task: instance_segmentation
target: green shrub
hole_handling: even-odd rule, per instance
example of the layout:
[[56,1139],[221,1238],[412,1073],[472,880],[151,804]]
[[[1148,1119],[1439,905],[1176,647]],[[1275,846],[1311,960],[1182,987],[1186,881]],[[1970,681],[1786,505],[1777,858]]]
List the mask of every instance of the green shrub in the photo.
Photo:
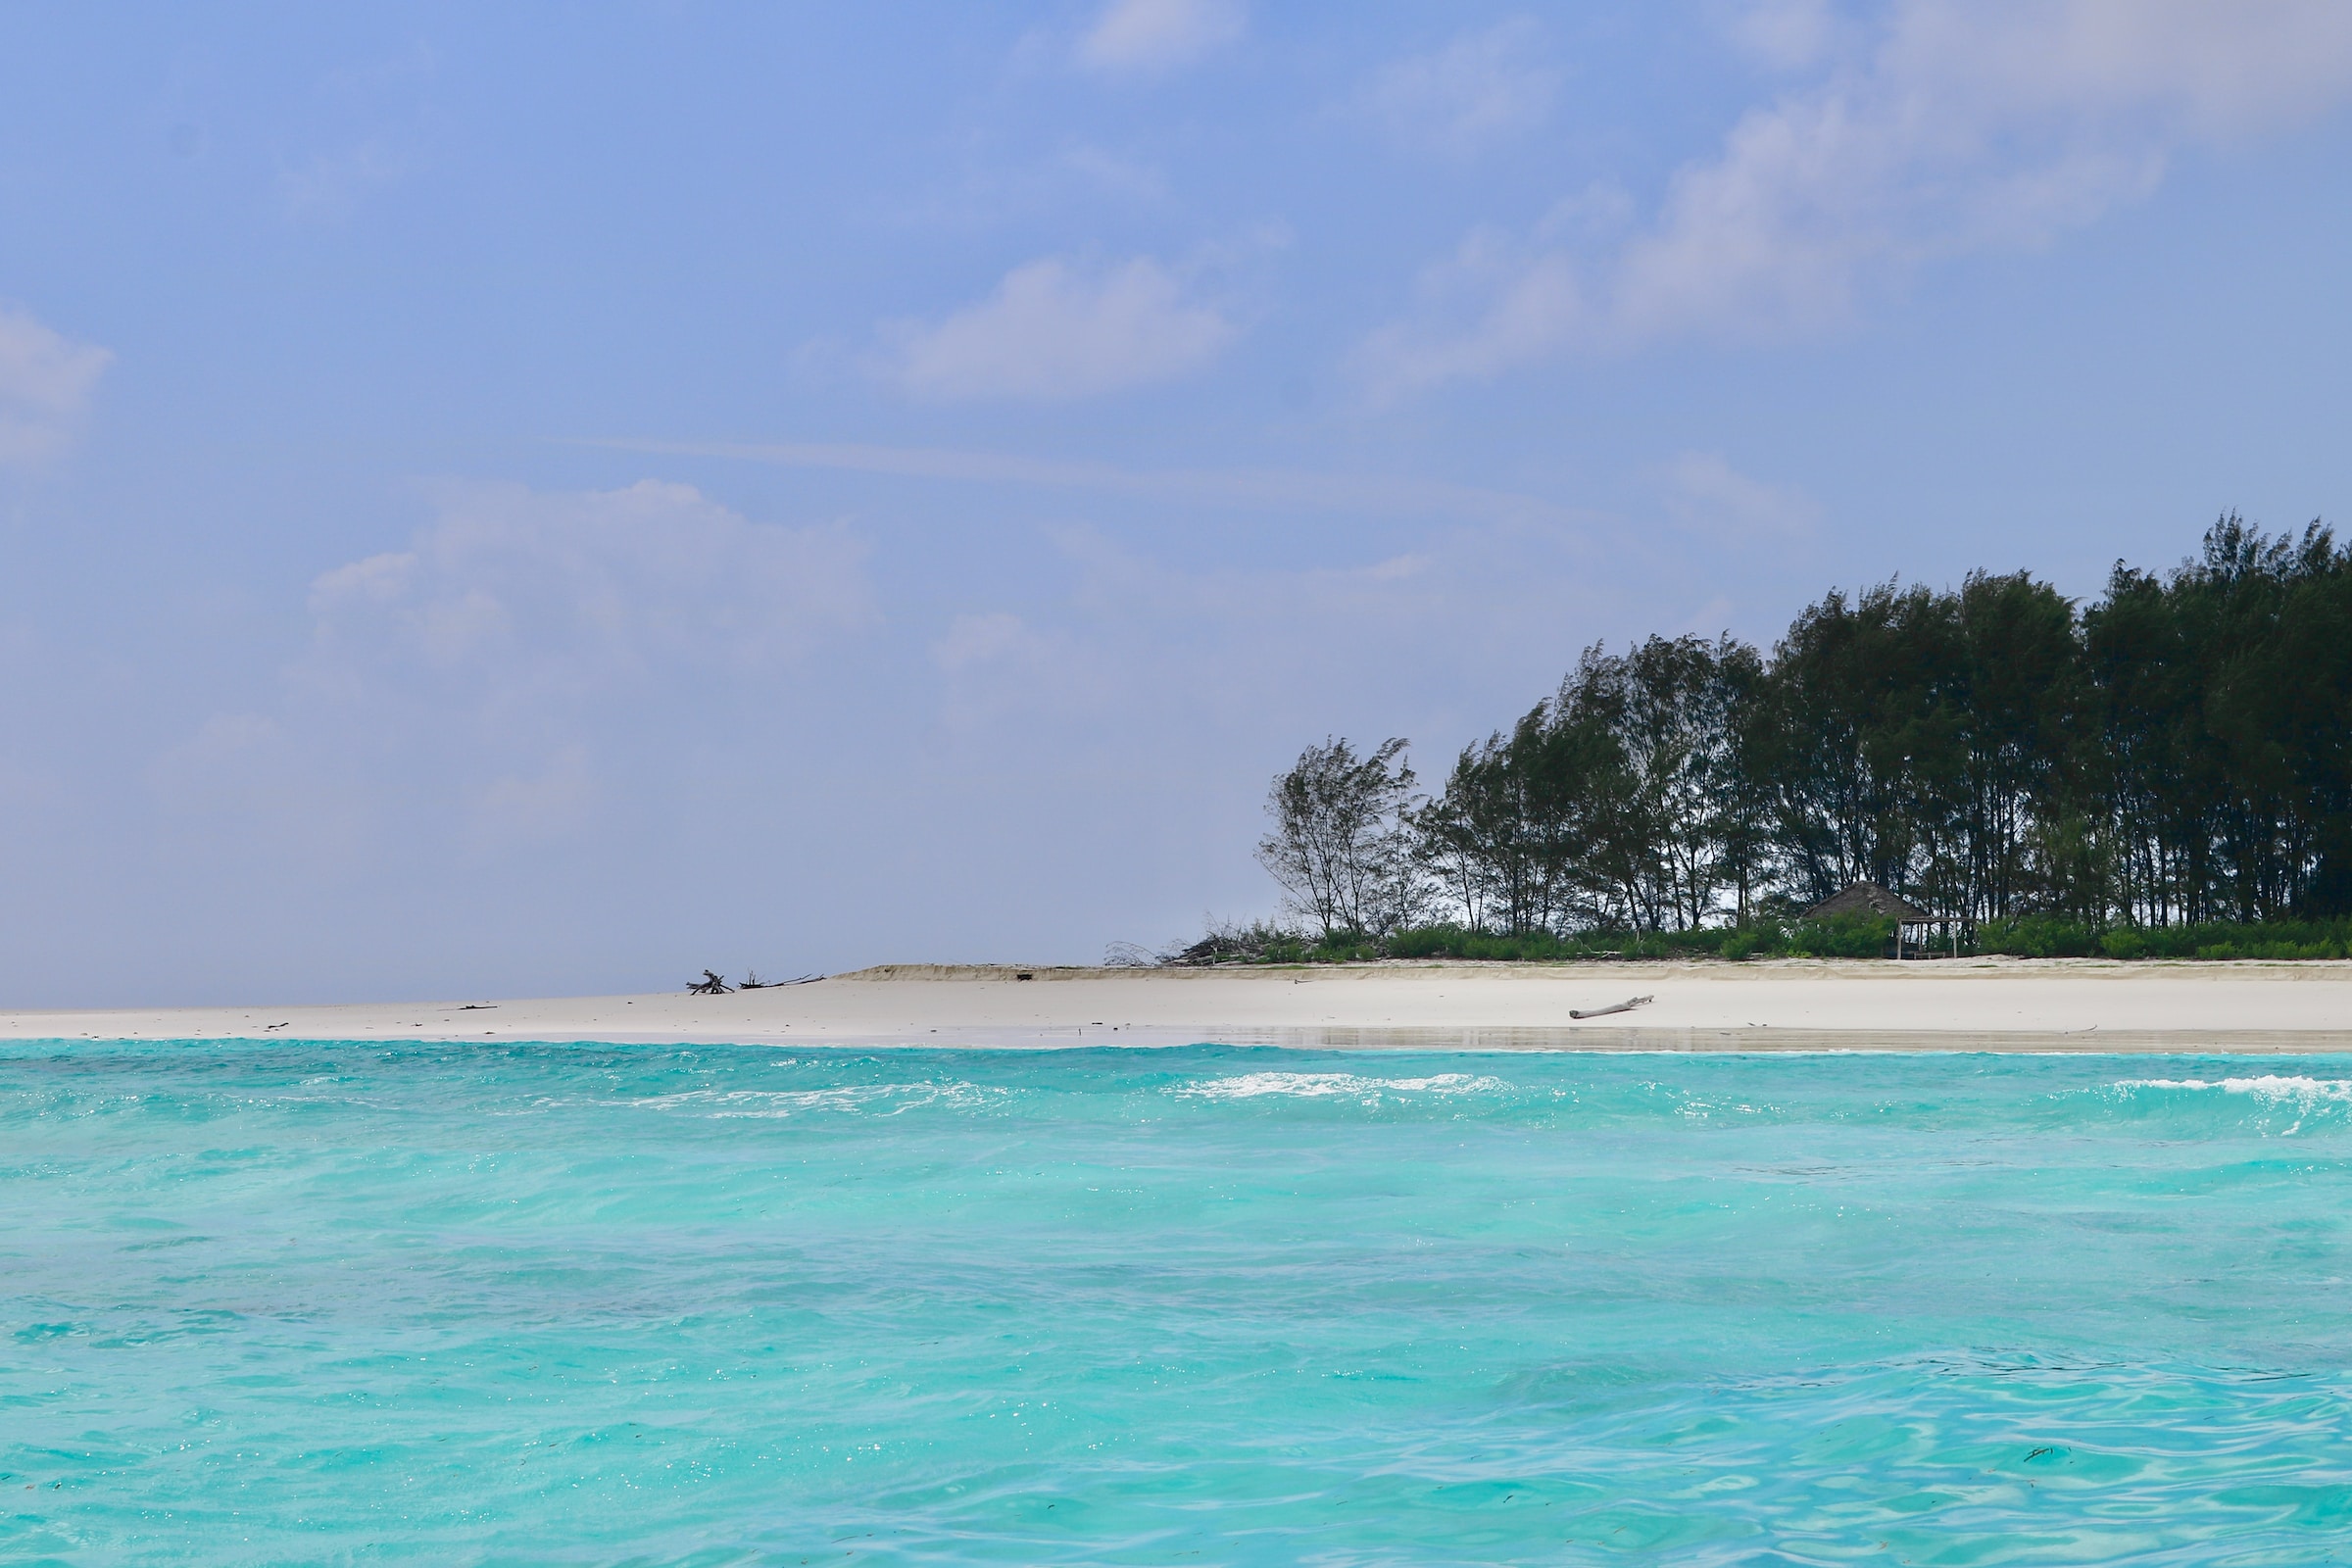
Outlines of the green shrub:
[[[1889,920],[1865,916],[1788,923],[1768,911],[1746,924],[1681,932],[1490,933],[1448,923],[1396,930],[1384,940],[1349,932],[1319,938],[1267,925],[1220,927],[1183,953],[1163,956],[1162,962],[1286,964],[1359,962],[1381,958],[1534,962],[1601,958],[1670,960],[1712,956],[1730,960],[1782,956],[1849,958],[1887,957],[1893,951],[1894,925]],[[2035,957],[2315,959],[2352,957],[2352,920],[2114,927],[2103,930],[2062,915],[2036,914],[1985,921],[1978,928],[1975,952]]]
[[1785,951],[1794,956],[1824,957],[1870,958],[1891,956],[1895,932],[1894,921],[1880,916],[1846,915],[1830,918],[1800,920],[1789,930]]
[[2299,960],[2352,956],[2352,920],[2320,921],[2218,922],[2163,926],[2118,926],[2095,934],[2084,924],[2055,916],[2040,915],[1984,922],[1978,933],[1977,951],[2028,956],[2069,956],[2098,955],[2117,959],[2166,958],[2214,960],[2244,959]]
[[1979,953],[2034,957],[2091,956],[2104,955],[2101,933],[2085,923],[2063,916],[2047,914],[2030,914],[2003,919],[1997,918],[1983,922],[1978,929],[1976,948]]
[[2100,938],[2100,947],[2106,956],[2118,959],[2136,959],[2146,956],[2150,949],[2145,934],[2136,928],[2126,927],[2108,931]]

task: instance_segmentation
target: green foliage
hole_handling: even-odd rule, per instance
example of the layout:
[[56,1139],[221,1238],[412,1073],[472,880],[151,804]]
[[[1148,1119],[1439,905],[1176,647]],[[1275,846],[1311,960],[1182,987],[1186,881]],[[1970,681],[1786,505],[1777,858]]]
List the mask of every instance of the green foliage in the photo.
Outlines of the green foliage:
[[2083,922],[2058,915],[2032,914],[1984,921],[1978,928],[1975,952],[2034,957],[2093,956],[2103,955],[2102,934]]
[[1740,927],[1718,926],[1683,931],[1487,932],[1452,923],[1403,928],[1377,942],[1357,935],[1315,944],[1296,937],[1266,945],[1250,962],[1366,961],[1377,958],[1530,962],[1560,962],[1602,959],[1665,960],[1702,958],[1741,959],[1764,956],[1882,957],[1892,954],[1893,923],[1873,917],[1842,917],[1787,925],[1765,917]]
[[[2099,940],[2100,953],[2106,957],[2124,960],[2137,959],[2148,956],[2149,948],[2145,933],[2135,928],[2124,927],[2104,933]],[[1979,951],[1997,951],[1981,947]]]
[[2227,514],[2205,533],[2200,555],[2166,572],[2117,565],[2099,601],[2082,608],[2025,573],[1972,573],[1954,590],[1887,582],[1851,595],[1834,590],[1802,612],[1767,656],[1731,638],[1648,638],[1619,654],[1589,648],[1550,698],[1461,753],[1433,799],[1414,796],[1398,740],[1360,755],[1343,740],[1310,749],[1277,784],[1264,857],[1316,935],[1295,951],[1548,960],[1600,956],[1864,956],[1893,947],[1886,931],[1804,924],[1801,911],[1863,880],[1967,925],[1979,951],[2039,956],[2316,956],[2339,954],[2352,908],[2352,553],[2320,524],[2271,537]]
[[2325,921],[2205,922],[2168,926],[2118,926],[2100,932],[2082,922],[2057,916],[2040,915],[1985,922],[1979,930],[1975,952],[2035,957],[2102,956],[2119,959],[2168,958],[2188,959],[2309,959],[2352,957],[2352,918]]
[[1789,930],[1785,950],[1789,956],[1823,957],[1876,958],[1892,956],[1896,925],[1891,920],[1868,916],[1844,916],[1837,918],[1799,921]]
[[[1894,922],[1863,915],[1781,923],[1765,916],[1745,925],[1674,932],[1493,933],[1449,923],[1398,929],[1383,940],[1345,931],[1322,939],[1267,926],[1228,929],[1161,960],[1174,965],[1259,964],[1285,965],[1424,959],[1517,962],[1719,958],[1730,962],[1760,957],[1885,958],[1893,953]],[[2118,927],[2102,932],[2064,916],[2031,915],[1984,922],[1967,953],[2035,957],[2318,959],[2352,957],[2352,921],[2219,922],[2161,928]]]
[[1604,958],[1661,959],[1718,956],[1737,933],[1722,927],[1689,931],[1645,932],[1594,931],[1567,934],[1545,931],[1498,933],[1477,931],[1453,923],[1399,930],[1383,943],[1382,956],[1396,958],[1440,958],[1528,962],[1545,962]]
[[[1264,925],[1223,928],[1162,962],[1179,965],[1336,963],[1421,959],[1537,963],[1590,960],[1668,960],[1800,957],[1862,959],[1890,957],[1893,950],[1894,922],[1865,915],[1785,922],[1762,913],[1744,925],[1650,933],[1618,931],[1495,933],[1449,923],[1401,928],[1381,939],[1345,931],[1326,939]],[[1984,922],[1966,953],[2041,958],[2072,957],[2283,960],[2352,958],[2352,917],[2326,921],[2214,922],[2167,927],[2118,926],[2102,931],[2064,915],[2034,914]]]
[[1404,760],[1406,741],[1394,737],[1360,757],[1344,738],[1307,748],[1293,766],[1273,779],[1267,802],[1275,828],[1259,842],[1257,858],[1285,891],[1291,912],[1314,921],[1324,947],[1346,947],[1361,933],[1390,931],[1407,916],[1416,898],[1412,831],[1406,818],[1415,775]]

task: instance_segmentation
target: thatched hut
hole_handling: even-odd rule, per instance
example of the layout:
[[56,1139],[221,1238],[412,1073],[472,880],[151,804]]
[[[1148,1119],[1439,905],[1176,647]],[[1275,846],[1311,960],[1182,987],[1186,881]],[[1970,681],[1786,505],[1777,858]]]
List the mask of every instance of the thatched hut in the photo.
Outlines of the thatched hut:
[[[1939,926],[1948,934],[1953,956],[1958,956],[1960,918],[1933,914],[1876,882],[1862,881],[1850,885],[1805,911],[1807,919],[1869,916],[1894,921],[1896,933],[1896,959],[1905,958],[1914,944],[1923,955],[1930,952]],[[1916,945],[1912,939],[1912,932],[1917,931]]]

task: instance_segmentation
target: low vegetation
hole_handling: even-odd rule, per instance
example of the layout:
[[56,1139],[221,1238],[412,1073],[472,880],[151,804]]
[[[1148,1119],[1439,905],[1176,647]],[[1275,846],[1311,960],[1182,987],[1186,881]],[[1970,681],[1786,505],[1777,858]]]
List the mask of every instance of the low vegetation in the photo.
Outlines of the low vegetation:
[[[1858,917],[1785,922],[1765,914],[1742,924],[1658,932],[1494,933],[1449,923],[1399,928],[1382,937],[1341,931],[1327,935],[1269,924],[1218,928],[1192,945],[1152,956],[1152,961],[1174,967],[1358,962],[1392,959],[1548,962],[1608,959],[1664,960],[1797,957],[1878,958],[1891,955],[1894,935],[1891,921]],[[2058,917],[2027,916],[1986,922],[1962,941],[1962,954],[2045,957],[2213,959],[2352,959],[2352,920],[2204,923],[2156,928],[2117,927],[2103,931]]]

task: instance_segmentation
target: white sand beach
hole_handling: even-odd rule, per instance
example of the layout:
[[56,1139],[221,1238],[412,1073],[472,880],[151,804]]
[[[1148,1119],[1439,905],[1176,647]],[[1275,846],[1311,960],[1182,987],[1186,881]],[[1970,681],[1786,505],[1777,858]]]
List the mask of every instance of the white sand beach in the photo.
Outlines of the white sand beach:
[[[1381,964],[1302,969],[1139,970],[893,964],[797,985],[711,997],[683,994],[418,1003],[0,1013],[0,1039],[393,1039],[1084,1047],[1219,1042],[1346,1048],[1733,1051],[1866,1049],[2298,1053],[2352,1050],[2352,962],[2207,963],[1986,958],[1913,962],[1596,963],[1561,965]],[[1569,1015],[1640,997],[1654,999],[1634,1010],[1582,1021]]]

